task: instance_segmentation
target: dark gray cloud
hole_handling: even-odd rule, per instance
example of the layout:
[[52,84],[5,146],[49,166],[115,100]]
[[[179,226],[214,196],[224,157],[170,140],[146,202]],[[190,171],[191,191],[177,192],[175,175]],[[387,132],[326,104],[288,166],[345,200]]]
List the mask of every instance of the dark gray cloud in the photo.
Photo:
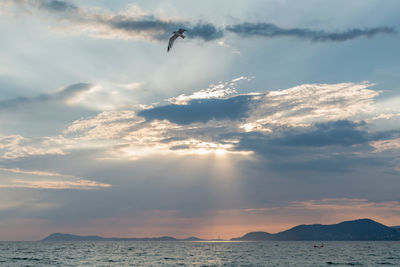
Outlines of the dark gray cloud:
[[164,106],[157,107],[140,111],[138,115],[143,117],[150,121],[153,120],[167,120],[174,123],[185,125],[196,122],[200,122],[204,123],[214,119],[217,120],[239,120],[248,116],[248,114],[251,104],[255,101],[253,97],[248,95],[241,95],[226,99],[210,99],[192,100],[186,105],[177,105],[173,104]]
[[51,98],[47,95],[43,95],[45,94],[41,95],[40,96],[31,98],[22,96],[7,100],[4,100],[0,101],[0,108],[3,109],[7,108],[11,108],[25,104],[31,103],[34,102],[44,102],[50,99]]
[[311,130],[307,129],[307,132],[287,132],[285,135],[272,141],[275,143],[286,146],[304,146],[317,147],[334,145],[347,146],[358,144],[366,144],[371,138],[363,127],[366,123],[356,123],[346,120],[341,120],[327,123],[318,123],[315,125],[315,129]]
[[84,83],[77,83],[79,84],[74,84],[64,88],[56,93],[50,94],[42,94],[36,97],[29,97],[21,96],[16,98],[5,100],[0,100],[0,109],[11,108],[16,107],[27,104],[36,103],[41,103],[54,100],[63,101],[75,96],[80,93],[90,90],[93,86],[92,84]]
[[183,28],[187,30],[186,35],[193,38],[198,38],[207,41],[218,39],[223,37],[223,31],[215,27],[213,24],[200,22],[194,25],[188,22],[163,21],[153,17],[152,16],[144,17],[138,20],[123,16],[116,16],[109,20],[106,20],[102,18],[99,18],[99,22],[110,26],[111,28],[124,31],[135,34],[148,34],[148,36],[158,40],[164,40],[170,37],[173,31],[175,31],[179,28]]
[[265,145],[270,148],[275,147],[289,148],[308,147],[314,148],[318,147],[337,146],[347,147],[354,145],[367,144],[372,141],[395,138],[400,135],[400,131],[388,131],[373,133],[368,133],[366,122],[360,122],[358,123],[347,120],[336,121],[321,123],[316,123],[313,127],[303,128],[288,128],[283,131],[280,136],[276,137],[270,135],[257,132],[247,133],[242,136],[241,144],[242,148],[252,148],[256,151]]
[[279,136],[257,132],[237,134],[229,137],[235,137],[241,139],[236,149],[240,151],[245,150],[254,152],[273,169],[280,171],[311,170],[315,171],[336,172],[350,171],[353,166],[362,164],[367,165],[377,164],[383,166],[391,163],[386,160],[378,160],[378,158],[362,157],[352,152],[370,151],[369,142],[374,141],[396,138],[400,136],[400,131],[387,131],[375,133],[369,133],[365,122],[356,123],[346,120],[340,120],[326,123],[317,123],[313,127],[303,128],[288,128],[283,130]]
[[321,30],[315,30],[304,28],[293,28],[285,29],[271,23],[250,23],[246,22],[244,23],[227,26],[225,30],[239,35],[243,37],[264,37],[268,38],[281,37],[292,37],[310,40],[314,42],[327,42],[331,41],[336,42],[341,42],[361,37],[372,37],[378,34],[393,34],[397,33],[395,29],[391,27],[381,27],[361,29],[351,29],[341,32],[328,32]]
[[335,154],[329,155],[328,152],[325,155],[318,158],[291,160],[277,160],[269,162],[269,167],[274,170],[280,172],[286,172],[309,171],[317,172],[334,173],[341,173],[350,172],[360,167],[360,166],[365,168],[366,166],[374,168],[383,166],[387,167],[392,165],[387,158],[377,157],[361,157],[357,155],[344,154]]
[[39,7],[40,8],[45,9],[49,11],[62,12],[67,12],[76,10],[79,8],[72,3],[60,0],[40,0],[42,1],[38,1]]
[[64,18],[69,20],[73,23],[99,25],[107,26],[114,30],[121,30],[134,35],[142,35],[142,37],[158,40],[164,40],[169,38],[174,30],[175,31],[179,28],[183,28],[187,30],[187,36],[204,40],[205,41],[209,41],[222,38],[224,34],[222,29],[217,27],[210,23],[204,22],[193,23],[186,21],[173,21],[161,20],[151,15],[134,18],[122,15],[106,16],[99,14],[88,14],[71,2],[60,0],[37,0],[30,2],[19,0],[18,3],[23,6],[29,6],[50,12],[59,14],[64,12],[65,14]]
[[212,24],[208,23],[198,23],[193,27],[189,28],[189,30],[187,34],[188,36],[196,38],[200,38],[206,41],[210,41],[221,38],[224,36],[224,31],[220,28],[218,28]]
[[59,14],[65,13],[64,19],[67,19],[76,24],[81,24],[102,25],[100,31],[105,31],[103,26],[107,26],[112,30],[120,30],[132,35],[155,40],[163,40],[168,39],[172,32],[179,28],[183,28],[187,30],[187,35],[192,38],[197,38],[206,41],[210,41],[222,38],[226,32],[233,33],[243,37],[263,37],[267,38],[292,37],[308,40],[315,42],[341,42],[363,37],[373,37],[378,34],[395,34],[398,32],[392,27],[385,26],[361,29],[354,28],[339,32],[330,32],[305,28],[282,28],[272,23],[253,23],[247,22],[231,25],[224,27],[219,27],[211,23],[205,22],[198,22],[162,20],[151,15],[143,16],[137,18],[118,14],[113,16],[105,15],[100,13],[94,14],[89,14],[69,1],[59,0],[35,0],[32,2],[22,0],[18,0],[17,3]]
[[172,32],[178,28],[184,28],[188,30],[187,35],[193,38],[198,38],[207,41],[212,41],[224,37],[225,32],[234,33],[242,37],[264,37],[268,38],[287,37],[292,37],[310,40],[314,42],[341,42],[363,37],[373,37],[378,34],[393,34],[397,33],[395,29],[391,27],[381,27],[361,29],[351,29],[341,32],[328,32],[321,30],[314,30],[303,28],[297,28],[285,29],[271,23],[250,23],[246,22],[241,24],[231,25],[224,28],[216,26],[210,23],[204,23],[200,22],[193,26],[190,22],[184,22],[162,21],[152,17],[136,20],[126,17],[117,16],[108,21],[103,21],[103,23],[108,25],[115,29],[123,30],[129,32],[140,33],[148,31],[159,31],[153,37],[158,40],[165,40]]
[[80,93],[90,90],[93,86],[93,84],[85,83],[79,83],[71,85],[67,87],[66,87],[60,91],[53,95],[57,98],[64,100],[77,95]]
[[170,34],[178,28],[183,28],[184,23],[162,21],[150,16],[139,19],[141,20],[134,19],[124,16],[116,16],[110,19],[98,18],[98,22],[100,22],[109,26],[114,29],[121,30],[125,31],[129,33],[140,34],[146,34],[148,31],[148,36],[158,40],[166,39]]

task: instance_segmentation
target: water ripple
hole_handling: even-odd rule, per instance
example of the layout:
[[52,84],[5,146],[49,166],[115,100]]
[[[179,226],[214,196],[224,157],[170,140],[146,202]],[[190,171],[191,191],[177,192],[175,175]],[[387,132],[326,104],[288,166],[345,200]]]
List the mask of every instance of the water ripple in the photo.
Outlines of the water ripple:
[[106,242],[0,242],[0,266],[147,266],[233,266],[316,266],[398,266],[400,251],[400,242],[324,242],[324,247],[314,248],[314,242],[200,242],[116,242],[108,241]]

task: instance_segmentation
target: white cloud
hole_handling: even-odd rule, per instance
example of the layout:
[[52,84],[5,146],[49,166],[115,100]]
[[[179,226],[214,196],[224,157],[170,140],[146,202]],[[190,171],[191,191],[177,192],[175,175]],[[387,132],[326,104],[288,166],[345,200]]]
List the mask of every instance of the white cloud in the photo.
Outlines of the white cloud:
[[120,109],[135,108],[137,109],[140,105],[134,104],[139,100],[137,96],[137,90],[143,86],[143,82],[133,82],[126,84],[120,84],[108,83],[93,85],[90,90],[84,91],[69,97],[64,100],[67,105],[74,106],[83,106],[89,109],[102,111]]
[[229,82],[222,83],[216,84],[211,84],[208,88],[192,93],[194,94],[188,95],[182,94],[176,97],[170,98],[166,100],[173,104],[182,105],[186,104],[190,101],[196,99],[203,99],[222,98],[237,93],[236,87],[238,82],[244,80],[250,81],[253,77],[250,78],[242,76],[243,77],[236,78]]
[[[102,150],[105,154],[97,158],[123,158],[136,159],[150,155],[163,154],[204,154],[213,153],[217,154],[238,153],[245,156],[252,154],[248,151],[236,151],[235,146],[238,140],[234,138],[224,138],[220,136],[253,131],[262,131],[271,134],[279,133],[281,127],[307,127],[315,123],[346,119],[353,120],[376,117],[374,112],[376,103],[374,99],[379,93],[368,88],[374,84],[366,83],[340,83],[338,84],[306,84],[283,90],[271,91],[263,93],[251,93],[253,100],[248,116],[240,120],[211,120],[205,123],[198,122],[185,125],[176,124],[166,120],[159,120],[147,121],[143,118],[138,116],[135,111],[122,109],[101,112],[96,116],[77,120],[72,123],[58,136],[33,139],[26,138],[18,135],[0,138],[0,157],[10,159],[36,155],[65,154],[74,149],[96,148]],[[214,85],[189,95],[182,95],[167,100],[172,103],[189,105],[190,100],[195,99],[226,98],[237,96],[237,82],[252,79],[245,77],[239,77],[231,81]],[[391,145],[396,147],[396,143],[386,143],[373,142],[377,152],[381,152]],[[136,88],[141,84],[135,83],[126,86]]]
[[[61,174],[57,172],[48,171],[32,170],[25,170],[18,168],[10,168],[0,167],[0,172],[5,173],[1,175],[2,177],[2,184],[0,184],[0,188],[21,188],[44,189],[64,189],[87,190],[110,187],[110,184],[100,183],[93,181],[70,175]],[[11,177],[17,177],[15,178],[10,178]]]
[[15,179],[9,184],[0,184],[0,188],[20,188],[43,189],[65,189],[86,190],[90,190],[98,188],[103,188],[110,187],[110,184],[100,183],[93,181],[80,179],[71,181],[40,180],[35,181],[19,179]]
[[267,130],[274,125],[278,126],[282,125],[287,126],[305,126],[317,122],[355,118],[360,115],[369,115],[375,110],[374,99],[379,93],[368,88],[374,85],[369,83],[340,83],[338,84],[306,84],[283,90],[267,92],[261,99],[261,103],[255,106],[250,119],[243,126],[249,130]]
[[25,174],[39,176],[61,177],[73,178],[77,178],[74,176],[61,174],[56,172],[43,171],[31,170],[23,170],[19,168],[8,168],[0,167],[0,171],[9,172],[19,174]]
[[124,110],[119,111],[105,111],[92,118],[83,119],[75,121],[63,131],[64,136],[65,135],[75,134],[84,139],[105,139],[120,138],[123,133],[127,131],[131,128],[135,126],[139,127],[139,124],[144,122],[144,118],[137,117],[134,111]]
[[24,157],[42,155],[61,155],[66,154],[61,147],[54,143],[49,143],[47,138],[34,139],[26,138],[20,135],[11,135],[7,136],[0,136],[0,159],[14,159]]
[[388,150],[396,151],[400,152],[400,138],[396,138],[398,139],[386,140],[380,140],[372,142],[371,141],[371,146],[374,147],[376,153],[377,152],[382,152]]
[[340,198],[327,198],[327,199],[303,201],[296,201],[291,203],[289,207],[291,209],[302,209],[326,213],[328,212],[333,214],[331,216],[339,215],[351,217],[365,218],[369,218],[374,217],[381,221],[389,220],[395,218],[399,221],[400,203],[397,201],[393,201],[375,202],[364,199]]
[[[111,142],[110,152],[115,156],[121,156],[128,155],[133,159],[151,154],[180,153],[234,153],[234,145],[238,140],[224,140],[217,136],[223,134],[257,131],[265,131],[273,133],[280,127],[290,127],[307,126],[317,122],[324,122],[342,119],[354,119],[358,116],[371,116],[374,109],[374,99],[379,93],[368,88],[374,84],[364,83],[341,83],[339,84],[307,84],[283,90],[263,93],[253,93],[255,101],[248,118],[243,121],[210,121],[206,123],[194,123],[187,125],[181,125],[166,121],[145,121],[142,117],[137,117],[133,111],[112,111],[104,112],[93,118],[79,120],[70,125],[64,132],[65,136],[71,135],[82,141],[107,140]],[[188,95],[182,95],[167,100],[176,104],[188,104],[190,100],[197,99],[224,98],[236,95],[237,81],[252,79],[245,77],[240,77],[229,82],[221,83]],[[244,155],[249,151],[243,151]]]
[[371,118],[366,121],[382,120],[388,120],[393,118],[400,117],[400,113],[383,113],[385,114],[380,114],[377,116]]
[[117,86],[124,89],[133,91],[136,90],[140,89],[143,85],[145,83],[141,82],[133,82],[131,83],[123,84],[119,84],[115,85]]

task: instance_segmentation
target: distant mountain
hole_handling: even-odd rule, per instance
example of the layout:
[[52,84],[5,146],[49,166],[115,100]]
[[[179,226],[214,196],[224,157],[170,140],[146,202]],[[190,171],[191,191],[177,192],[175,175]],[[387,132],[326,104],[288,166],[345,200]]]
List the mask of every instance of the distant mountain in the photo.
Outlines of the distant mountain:
[[196,237],[192,237],[184,239],[177,239],[173,237],[166,236],[162,237],[146,238],[107,238],[99,236],[82,236],[69,234],[55,233],[48,236],[41,241],[201,241],[203,240]]
[[243,240],[250,241],[267,240],[273,240],[273,238],[274,234],[272,234],[265,232],[251,232],[246,234],[240,238],[233,238],[230,240],[236,240],[234,241]]
[[69,234],[55,233],[54,233],[43,239],[42,241],[85,241],[100,241],[104,240],[104,238],[99,236],[81,236]]
[[400,240],[400,230],[395,228],[386,226],[370,219],[360,219],[358,220],[341,222],[337,224],[327,225],[316,224],[310,225],[300,225],[285,231],[274,234],[263,232],[252,232],[238,238],[232,238],[231,241],[262,241],[266,240],[287,241],[328,241],[330,240],[343,241],[390,240]]
[[204,240],[196,237],[188,237],[190,238],[180,239],[183,241],[202,241]]
[[[274,234],[263,232],[250,232],[241,237],[230,239],[233,241],[266,241],[270,240],[275,241],[347,241],[371,241],[396,240],[400,241],[400,226],[389,227],[369,219],[360,219],[358,220],[342,222],[337,224],[327,225],[316,224],[310,225],[299,225],[285,231]],[[205,241],[196,237],[191,237],[184,239],[178,239],[170,236],[147,238],[107,238],[99,236],[82,236],[69,234],[53,233],[41,241]]]

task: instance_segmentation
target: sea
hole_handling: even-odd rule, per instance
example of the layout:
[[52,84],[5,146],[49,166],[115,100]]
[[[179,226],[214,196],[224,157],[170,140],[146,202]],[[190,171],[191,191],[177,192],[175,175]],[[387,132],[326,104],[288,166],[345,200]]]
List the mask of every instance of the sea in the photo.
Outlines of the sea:
[[400,266],[400,242],[301,242],[276,241],[254,242],[197,242],[179,241],[175,242],[149,241],[132,242],[128,241],[62,242],[39,242],[0,242],[0,266],[134,266]]

